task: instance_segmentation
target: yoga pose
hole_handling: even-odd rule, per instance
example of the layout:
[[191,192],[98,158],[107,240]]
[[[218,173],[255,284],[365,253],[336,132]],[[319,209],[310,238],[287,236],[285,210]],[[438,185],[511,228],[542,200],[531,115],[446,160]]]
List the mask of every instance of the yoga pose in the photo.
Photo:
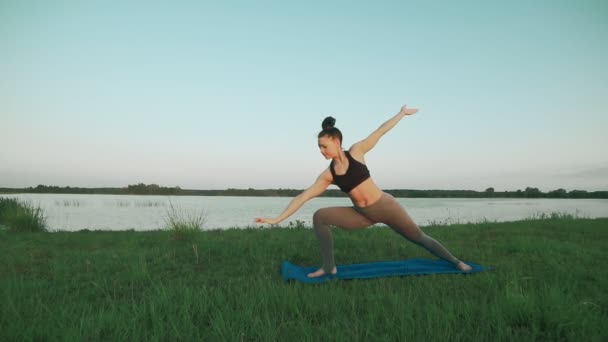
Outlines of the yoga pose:
[[317,210],[313,216],[313,225],[315,234],[320,244],[320,251],[323,263],[321,268],[306,276],[317,277],[330,273],[336,275],[337,271],[334,260],[332,235],[330,229],[331,225],[344,229],[353,230],[364,228],[377,223],[383,223],[408,240],[427,249],[430,253],[449,262],[462,271],[470,271],[471,267],[453,256],[443,245],[423,232],[414,222],[393,196],[381,190],[371,178],[364,157],[376,144],[382,136],[395,126],[404,116],[415,114],[419,109],[408,108],[404,105],[394,117],[386,121],[366,138],[352,145],[348,151],[342,149],[342,134],[338,128],[334,127],[335,119],[331,117],[325,118],[322,124],[322,130],[318,135],[318,144],[321,154],[327,159],[332,159],[328,168],[322,172],[313,185],[292,199],[282,214],[275,218],[255,218],[255,222],[276,224],[284,220],[298,210],[305,202],[323,193],[330,184],[335,184],[350,197],[353,206],[330,207]]

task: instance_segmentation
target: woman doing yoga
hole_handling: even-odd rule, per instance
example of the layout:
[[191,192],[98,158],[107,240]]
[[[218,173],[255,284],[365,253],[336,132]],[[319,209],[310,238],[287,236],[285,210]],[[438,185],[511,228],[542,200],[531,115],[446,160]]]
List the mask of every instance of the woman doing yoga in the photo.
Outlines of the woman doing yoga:
[[337,271],[334,260],[332,235],[330,229],[332,225],[343,229],[352,230],[364,228],[377,223],[383,223],[408,240],[427,249],[432,254],[451,263],[457,268],[463,271],[470,271],[471,267],[453,256],[442,244],[424,233],[414,222],[393,196],[381,190],[371,178],[364,157],[376,144],[382,136],[394,127],[404,116],[415,114],[419,109],[408,108],[404,105],[396,115],[382,124],[366,138],[352,145],[348,151],[342,149],[342,134],[338,128],[334,127],[335,119],[327,116],[322,124],[322,130],[318,135],[318,144],[321,154],[327,159],[332,159],[328,168],[322,172],[315,182],[307,189],[292,199],[284,211],[277,218],[256,218],[255,222],[277,224],[292,215],[307,201],[323,193],[330,184],[335,184],[350,197],[354,206],[344,206],[321,208],[313,214],[313,225],[315,234],[320,244],[320,251],[323,263],[321,268],[306,276],[317,277],[330,273],[335,275]]

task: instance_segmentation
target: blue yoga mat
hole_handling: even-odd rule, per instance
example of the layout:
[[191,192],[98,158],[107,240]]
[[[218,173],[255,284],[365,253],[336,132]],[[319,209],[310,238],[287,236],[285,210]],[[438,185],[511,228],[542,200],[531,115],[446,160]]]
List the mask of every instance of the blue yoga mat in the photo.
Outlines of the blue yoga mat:
[[467,272],[461,271],[456,268],[450,263],[442,259],[435,260],[422,258],[396,261],[385,261],[346,265],[337,265],[337,275],[326,275],[315,278],[308,278],[307,274],[315,271],[320,267],[306,267],[293,264],[288,261],[283,261],[282,266],[282,276],[285,281],[296,280],[306,283],[323,283],[335,279],[361,279],[382,277],[416,275],[441,274],[467,274],[490,270],[493,268],[469,262],[462,260],[473,268]]

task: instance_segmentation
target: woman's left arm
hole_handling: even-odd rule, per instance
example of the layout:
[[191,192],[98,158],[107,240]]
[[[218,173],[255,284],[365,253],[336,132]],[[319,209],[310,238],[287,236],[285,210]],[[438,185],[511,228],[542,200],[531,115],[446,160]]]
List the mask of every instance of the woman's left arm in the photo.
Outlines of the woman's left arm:
[[383,135],[394,127],[404,116],[409,115],[416,113],[419,110],[415,108],[406,108],[406,105],[404,105],[399,112],[393,117],[385,122],[378,128],[373,132],[366,138],[354,144],[351,148],[351,152],[357,152],[363,154],[367,153],[368,151],[372,149]]

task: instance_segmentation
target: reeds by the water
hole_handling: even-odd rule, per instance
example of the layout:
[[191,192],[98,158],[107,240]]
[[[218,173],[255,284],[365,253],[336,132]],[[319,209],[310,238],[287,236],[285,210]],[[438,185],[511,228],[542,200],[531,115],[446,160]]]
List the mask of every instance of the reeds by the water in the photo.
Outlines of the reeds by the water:
[[106,205],[120,207],[132,207],[130,206],[139,207],[165,207],[166,203],[162,201],[154,200],[136,200],[122,199],[118,199],[114,201],[110,201],[106,202]]
[[134,203],[136,207],[165,207],[166,205],[166,203],[164,202],[152,200],[144,200],[140,201],[135,201],[135,203]]
[[63,200],[55,200],[55,204],[56,206],[73,207],[79,207],[84,204],[82,201],[74,199],[70,200],[69,199],[65,199]]
[[47,231],[46,217],[41,207],[37,206],[35,207],[30,201],[22,201],[17,199],[0,197],[0,225],[6,227],[9,231],[16,232],[42,232]]

